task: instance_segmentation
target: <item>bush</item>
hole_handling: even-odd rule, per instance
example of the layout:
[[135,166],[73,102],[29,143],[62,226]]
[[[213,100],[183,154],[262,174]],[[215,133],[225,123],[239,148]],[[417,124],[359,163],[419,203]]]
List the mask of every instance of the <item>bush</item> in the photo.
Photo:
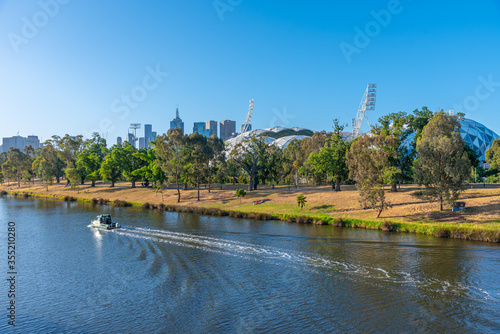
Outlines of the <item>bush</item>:
[[344,222],[341,218],[337,218],[333,223],[333,226],[341,227],[345,227],[345,223]]
[[438,227],[434,232],[434,235],[437,237],[444,238],[448,238],[450,235],[450,231],[447,229],[442,227]]
[[392,224],[388,221],[384,221],[381,226],[381,230],[386,231],[393,231],[394,228],[393,228]]
[[144,209],[149,209],[150,208],[150,204],[147,202],[143,204],[142,207]]
[[3,195],[1,196],[6,195],[8,194],[6,191],[2,190],[0,193],[0,195]]

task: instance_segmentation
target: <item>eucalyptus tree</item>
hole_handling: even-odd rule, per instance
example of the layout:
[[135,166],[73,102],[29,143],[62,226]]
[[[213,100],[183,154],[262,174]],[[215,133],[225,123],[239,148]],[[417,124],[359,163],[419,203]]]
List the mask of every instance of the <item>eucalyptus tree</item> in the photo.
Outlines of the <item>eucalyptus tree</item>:
[[[388,181],[391,185],[391,192],[398,192],[397,184],[406,180],[410,180],[412,171],[414,156],[412,153],[411,144],[407,142],[410,136],[414,131],[410,126],[410,120],[405,112],[400,112],[388,114],[379,118],[379,124],[372,128],[372,133],[378,135],[382,134],[386,136],[392,136],[396,141],[397,149],[397,153],[395,157],[391,157],[389,161],[396,171]],[[420,125],[425,123],[422,119],[413,117],[412,119],[414,123]]]
[[327,139],[324,147],[317,151],[310,153],[307,162],[315,173],[322,174],[331,175],[332,187],[335,191],[341,191],[341,182],[348,179],[349,171],[346,162],[346,153],[349,148],[349,143],[343,139],[342,132],[345,126],[345,125],[339,123],[337,119],[334,120],[334,131],[330,139]]
[[207,161],[206,171],[207,173],[208,189],[209,193],[211,191],[211,187],[212,179],[218,180],[222,185],[223,177],[223,173],[220,172],[223,171],[226,160],[225,148],[224,141],[216,136],[212,135],[207,139],[207,144],[211,151],[211,157]]
[[500,169],[500,138],[496,138],[498,139],[495,139],[492,145],[486,152],[486,162],[494,169]]
[[381,134],[376,136],[367,134],[356,139],[352,144],[346,156],[350,176],[355,182],[361,198],[360,201],[363,207],[370,207],[378,211],[377,217],[378,219],[385,208],[389,208],[392,205],[386,200],[384,187],[388,179],[391,179],[392,175],[397,172],[396,168],[389,161],[397,156],[397,141],[394,137]]
[[200,180],[207,172],[209,162],[213,155],[213,151],[212,147],[208,145],[207,138],[203,135],[195,132],[186,137],[186,152],[188,160],[192,163],[192,170],[196,184],[197,192],[197,200],[200,201]]
[[20,183],[23,178],[23,175],[26,176],[26,172],[31,173],[32,167],[32,158],[18,149],[11,147],[7,153],[7,160],[2,166],[2,170],[4,175],[10,179],[16,179],[19,187],[20,187]]
[[417,142],[416,150],[417,154],[417,159],[415,165],[415,178],[418,183],[425,186],[424,197],[434,200],[437,200],[440,204],[440,210],[443,211],[444,207],[444,202],[450,204],[458,198],[460,193],[465,189],[465,182],[470,175],[470,161],[464,147],[464,141],[459,132],[460,126],[457,116],[450,115],[445,113],[441,110],[438,114],[434,115],[430,122],[423,129],[422,136]]
[[41,183],[46,186],[46,190],[48,191],[48,186],[53,184],[53,177],[54,179],[53,171],[53,167],[45,158],[41,157],[37,157],[33,163],[32,165],[35,173],[38,177]]
[[230,154],[231,159],[237,164],[248,174],[249,180],[249,185],[248,190],[250,191],[254,190],[254,182],[256,175],[258,171],[258,165],[260,156],[259,152],[261,152],[263,147],[267,146],[266,145],[263,139],[256,136],[252,136],[252,137],[237,144],[233,149]]
[[158,137],[155,143],[156,156],[157,158],[156,163],[170,179],[174,180],[176,185],[178,198],[177,201],[179,203],[181,199],[180,186],[180,179],[185,167],[186,157],[184,153],[186,139],[180,128],[169,129],[168,133]]

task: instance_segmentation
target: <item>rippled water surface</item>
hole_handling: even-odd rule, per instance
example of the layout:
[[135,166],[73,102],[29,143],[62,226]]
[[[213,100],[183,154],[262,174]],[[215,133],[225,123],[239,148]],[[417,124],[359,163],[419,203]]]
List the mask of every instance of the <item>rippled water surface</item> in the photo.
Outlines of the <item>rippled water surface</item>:
[[[420,236],[330,227],[243,220],[226,217],[211,217],[127,208],[116,208],[41,200],[28,200],[0,197],[1,237],[2,251],[6,254],[7,221],[16,221],[18,273],[15,332],[7,324],[6,315],[1,315],[0,331],[26,333],[217,333],[277,332],[284,333],[337,332],[341,333],[376,332],[402,333],[406,332],[477,333],[500,332],[500,248],[498,244],[477,243]],[[114,220],[124,225],[124,229],[113,231],[96,230],[89,227],[90,219],[101,213],[111,213]],[[7,283],[3,283],[0,294],[3,311],[7,306]],[[2,269],[6,275],[6,255]]]

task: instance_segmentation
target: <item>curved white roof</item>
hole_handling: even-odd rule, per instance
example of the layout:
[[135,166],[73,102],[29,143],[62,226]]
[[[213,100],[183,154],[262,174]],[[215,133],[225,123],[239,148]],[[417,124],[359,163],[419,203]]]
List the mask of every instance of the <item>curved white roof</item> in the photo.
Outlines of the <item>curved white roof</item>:
[[293,136],[288,136],[284,137],[274,140],[273,144],[277,146],[281,149],[285,149],[293,140],[302,140],[306,138],[310,138],[308,136],[298,135],[291,135]]

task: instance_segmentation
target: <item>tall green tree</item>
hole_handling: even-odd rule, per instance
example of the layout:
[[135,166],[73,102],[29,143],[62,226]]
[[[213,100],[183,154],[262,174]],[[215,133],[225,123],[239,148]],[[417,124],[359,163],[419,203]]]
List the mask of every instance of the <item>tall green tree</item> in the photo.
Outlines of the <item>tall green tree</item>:
[[186,157],[184,153],[186,139],[180,128],[169,129],[167,134],[158,137],[155,143],[156,154],[157,158],[156,163],[164,172],[169,178],[175,181],[178,196],[177,201],[179,203],[181,199],[180,186],[180,179],[185,167]]
[[347,153],[347,164],[349,168],[349,175],[355,182],[361,198],[360,202],[365,207],[370,207],[378,211],[377,217],[378,219],[385,208],[389,208],[392,205],[386,200],[384,187],[388,180],[392,178],[396,168],[391,164],[390,159],[394,159],[397,155],[397,142],[394,137],[381,134],[377,136],[373,135],[365,135],[355,140],[351,147]]
[[461,191],[465,190],[465,181],[470,177],[470,162],[464,147],[464,142],[459,132],[460,124],[456,116],[449,115],[441,111],[424,127],[421,138],[417,142],[417,159],[415,165],[415,178],[418,183],[425,186],[424,197],[440,202],[440,210],[443,211],[445,202],[450,204],[458,198]]
[[259,158],[260,158],[259,152],[261,152],[263,147],[266,145],[263,139],[256,136],[252,136],[252,137],[239,143],[235,146],[230,154],[231,159],[235,162],[248,174],[249,180],[249,185],[248,190],[250,191],[254,190],[254,182],[258,169]]
[[500,169],[500,138],[496,138],[498,139],[495,139],[491,147],[487,150],[485,155],[486,157],[486,162],[490,165],[492,169]]
[[19,187],[20,187],[20,183],[23,177],[23,173],[27,172],[31,173],[32,162],[30,156],[20,151],[19,149],[11,147],[7,153],[7,160],[2,166],[3,174],[10,178],[15,178],[17,181]]
[[225,148],[224,141],[216,136],[214,134],[208,138],[207,143],[212,153],[211,157],[207,161],[206,172],[207,170],[208,191],[211,192],[211,185],[212,181],[223,181],[223,173],[220,172],[224,169],[224,167],[226,160]]
[[[64,163],[65,166],[64,169],[71,168],[76,168],[76,163],[78,155],[82,151],[85,146],[84,140],[82,135],[72,136],[68,134],[62,137],[53,136],[53,142],[56,142],[57,151],[60,158]],[[81,174],[85,172],[82,170],[77,171]],[[67,178],[67,184],[70,185],[70,180]],[[85,180],[83,174],[81,179]],[[74,172],[70,172],[74,175]]]
[[[414,157],[412,148],[413,144],[408,142],[410,135],[419,131],[419,129],[413,130],[410,125],[410,121],[413,122],[419,126],[425,122],[414,115],[410,118],[408,116],[405,112],[400,112],[388,114],[379,118],[379,124],[372,128],[372,132],[377,135],[382,134],[386,136],[391,136],[396,140],[397,148],[397,154],[395,158],[390,158],[390,162],[397,172],[392,175],[392,179],[388,180],[391,185],[391,192],[398,192],[397,184],[403,181],[410,180],[412,176],[412,169]],[[420,137],[417,133],[415,137]]]
[[109,187],[114,187],[116,182],[123,177],[123,171],[125,163],[127,153],[123,146],[118,144],[112,146],[101,165],[100,170],[100,174],[103,180],[110,181],[112,185]]
[[192,164],[193,169],[192,170],[195,176],[197,192],[197,200],[200,201],[200,181],[203,176],[207,174],[207,169],[209,162],[213,155],[212,147],[208,145],[206,136],[205,136],[196,132],[187,136],[186,143],[186,153],[189,160]]
[[106,140],[100,137],[99,133],[94,133],[92,138],[86,141],[84,149],[78,154],[76,162],[76,166],[78,170],[83,177],[85,181],[91,181],[91,187],[95,187],[95,182],[101,179],[100,171],[101,165],[107,153]]
[[[136,182],[142,179],[141,173],[135,172],[146,166],[146,162],[135,155],[139,151],[135,147],[127,142],[125,142],[123,146],[124,152],[125,150],[125,155],[123,161],[123,169],[122,173],[126,180],[132,184],[131,187],[134,188],[136,187]],[[140,149],[143,153],[147,151],[146,149]]]
[[45,158],[39,156],[33,163],[32,166],[35,173],[38,177],[41,183],[46,186],[46,190],[48,191],[48,186],[53,184],[53,180],[54,176],[53,171],[54,170],[52,164],[48,162]]
[[[298,189],[300,180],[299,175],[299,171],[301,167],[303,167],[310,153],[306,155],[306,151],[304,148],[303,141],[295,139],[289,143],[287,147],[283,151],[283,169],[285,178],[290,180],[294,179],[296,188]],[[322,141],[320,137],[318,137],[318,141]]]
[[166,174],[162,170],[157,163],[158,157],[156,153],[156,143],[154,140],[152,143],[152,148],[146,150],[142,149],[135,153],[134,152],[134,157],[143,161],[140,167],[133,172],[133,174],[138,175],[141,179],[145,181],[147,187],[151,182],[154,187],[161,187],[165,183],[167,179]]
[[40,153],[35,160],[39,160],[43,159],[50,165],[51,171],[52,176],[56,178],[56,183],[60,183],[60,179],[64,174],[64,165],[65,167],[63,160],[59,156],[56,148],[53,144],[54,140],[49,140],[44,143],[44,148],[40,152]]
[[344,127],[336,118],[334,121],[334,131],[331,138],[327,140],[324,147],[317,151],[312,152],[309,156],[307,162],[315,173],[320,174],[331,175],[332,187],[336,191],[341,191],[341,182],[347,180],[349,172],[346,162],[346,153],[349,148],[349,143],[344,140],[342,133]]

